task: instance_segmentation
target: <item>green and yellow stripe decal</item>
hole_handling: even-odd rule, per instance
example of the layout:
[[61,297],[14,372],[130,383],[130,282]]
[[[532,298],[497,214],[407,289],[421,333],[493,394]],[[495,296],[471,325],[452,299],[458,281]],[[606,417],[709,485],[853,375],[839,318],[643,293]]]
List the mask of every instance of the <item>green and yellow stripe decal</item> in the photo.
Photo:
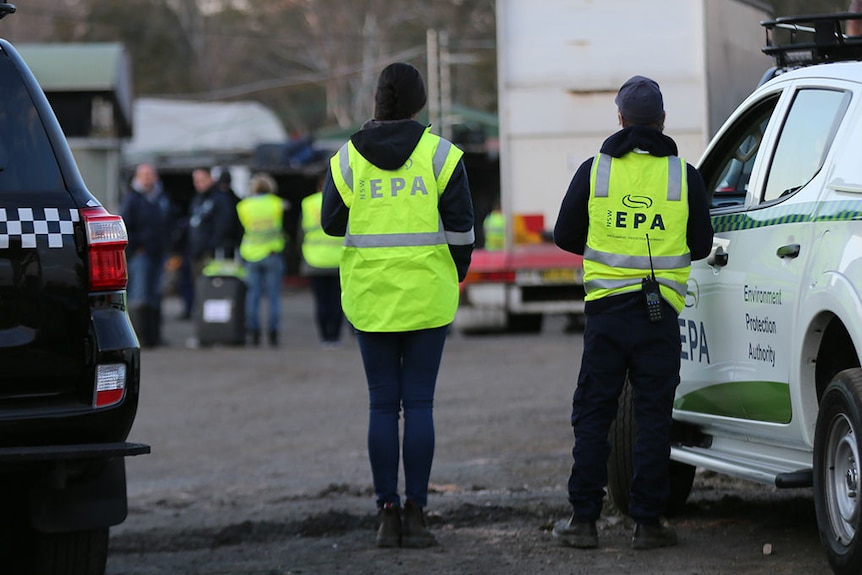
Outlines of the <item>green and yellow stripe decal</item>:
[[[763,381],[736,381],[712,385],[675,398],[674,408],[678,410],[732,418],[783,424],[791,422],[792,412],[789,384],[783,382]],[[717,233],[796,223],[816,223],[846,221],[862,221],[862,200],[853,199],[840,201],[784,203],[764,208],[711,216],[713,229]]]
[[862,220],[862,200],[844,200],[842,201],[810,202],[774,205],[770,207],[723,215],[712,216],[713,229],[717,233],[794,223]]
[[764,381],[739,381],[713,385],[676,398],[674,402],[674,409],[698,413],[774,423],[790,423],[792,414],[789,387],[787,383]]

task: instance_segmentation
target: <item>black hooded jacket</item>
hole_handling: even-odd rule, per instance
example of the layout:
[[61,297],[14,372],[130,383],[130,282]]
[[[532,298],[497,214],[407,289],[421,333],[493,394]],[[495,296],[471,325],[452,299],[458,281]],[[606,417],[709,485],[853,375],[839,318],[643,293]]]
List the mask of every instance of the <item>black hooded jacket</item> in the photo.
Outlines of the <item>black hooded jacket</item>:
[[[590,194],[590,176],[594,157],[582,163],[573,177],[563,200],[554,230],[554,241],[560,248],[583,256],[589,226],[588,205]],[[687,182],[689,211],[687,227],[687,243],[693,261],[707,257],[712,249],[713,233],[705,188],[701,175],[694,166],[687,164],[686,178]],[[606,139],[600,151],[617,159],[637,148],[658,157],[665,157],[678,154],[677,144],[672,139],[655,128],[637,125],[624,128]],[[587,302],[586,313],[593,313],[626,304],[640,305],[641,296],[639,291],[632,294],[623,294],[626,298],[617,297]]]
[[[366,122],[362,129],[351,136],[351,141],[362,156],[377,167],[386,170],[394,170],[403,166],[414,150],[426,129],[424,125],[413,120],[377,121],[371,120]],[[468,232],[474,228],[474,213],[467,175],[463,162],[460,160],[439,200],[439,209],[445,230],[453,232]],[[321,223],[325,233],[334,236],[344,236],[346,232],[349,209],[345,206],[329,171],[324,183]],[[459,281],[464,279],[471,260],[473,245],[450,245],[449,249],[457,269]]]

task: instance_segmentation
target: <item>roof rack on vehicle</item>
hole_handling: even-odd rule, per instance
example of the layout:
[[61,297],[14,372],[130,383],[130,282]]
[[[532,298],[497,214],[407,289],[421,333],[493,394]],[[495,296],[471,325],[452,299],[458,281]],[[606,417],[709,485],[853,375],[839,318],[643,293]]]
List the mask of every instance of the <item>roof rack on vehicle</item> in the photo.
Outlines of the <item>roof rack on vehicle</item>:
[[[766,45],[761,49],[764,53],[773,57],[777,68],[786,69],[828,62],[862,60],[862,35],[852,36],[845,34],[841,24],[851,20],[862,20],[862,13],[852,12],[837,13],[780,17],[760,22],[766,32]],[[789,40],[780,44],[776,38],[777,31],[788,32]]]
[[1,19],[8,15],[16,12],[16,7],[14,4],[6,3],[0,3],[0,19]]

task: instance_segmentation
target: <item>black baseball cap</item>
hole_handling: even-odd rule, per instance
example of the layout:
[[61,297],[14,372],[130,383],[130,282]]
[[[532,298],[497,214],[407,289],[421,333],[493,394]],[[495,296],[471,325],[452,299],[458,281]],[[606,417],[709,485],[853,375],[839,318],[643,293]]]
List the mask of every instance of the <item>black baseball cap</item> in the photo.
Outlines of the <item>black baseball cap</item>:
[[631,78],[622,85],[615,99],[616,104],[622,117],[628,122],[634,124],[647,125],[656,123],[661,121],[664,115],[663,98],[658,84],[652,79],[638,75]]

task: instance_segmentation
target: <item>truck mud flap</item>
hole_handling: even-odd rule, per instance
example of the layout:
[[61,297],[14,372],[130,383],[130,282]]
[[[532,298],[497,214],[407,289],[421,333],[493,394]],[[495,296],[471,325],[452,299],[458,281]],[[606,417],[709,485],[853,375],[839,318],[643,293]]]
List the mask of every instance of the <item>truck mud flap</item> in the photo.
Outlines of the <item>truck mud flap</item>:
[[150,453],[150,445],[115,441],[115,443],[0,448],[0,466],[4,488],[26,501],[26,508],[22,508],[32,528],[41,533],[60,533],[104,528],[122,523],[127,515],[125,457]]

